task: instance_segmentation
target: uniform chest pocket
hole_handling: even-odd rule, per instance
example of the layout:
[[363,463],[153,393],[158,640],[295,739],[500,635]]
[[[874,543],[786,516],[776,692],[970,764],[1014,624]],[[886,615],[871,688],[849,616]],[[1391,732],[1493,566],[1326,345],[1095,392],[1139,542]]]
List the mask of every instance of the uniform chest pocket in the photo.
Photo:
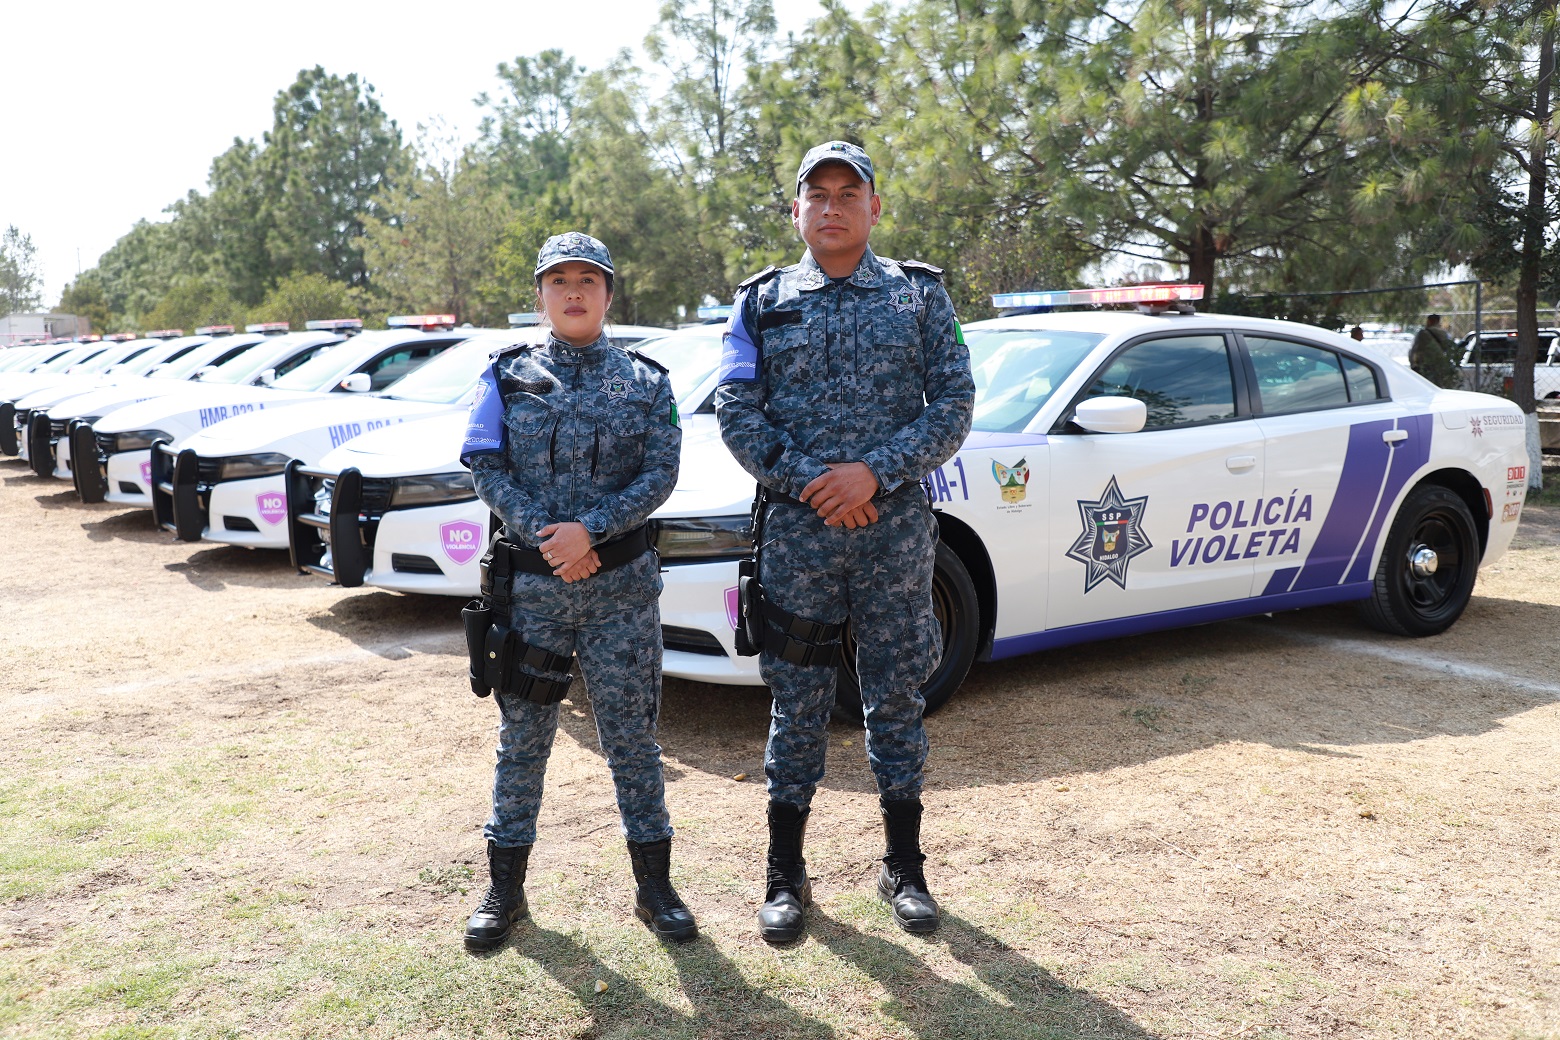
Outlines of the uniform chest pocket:
[[909,316],[889,315],[876,318],[871,325],[870,353],[865,366],[877,392],[892,396],[920,396],[925,388],[921,329]]
[[592,455],[592,475],[598,480],[620,487],[634,478],[642,469],[645,453],[645,444],[650,428],[647,406],[642,402],[618,401],[611,410],[600,410],[594,414],[595,434]]
[[763,368],[772,392],[784,396],[787,387],[810,389],[828,377],[827,354],[814,340],[806,324],[788,324],[764,330],[762,348]]
[[504,416],[504,422],[513,437],[525,439],[550,433],[557,420],[557,414],[554,408],[538,395],[527,393],[518,393],[506,396]]

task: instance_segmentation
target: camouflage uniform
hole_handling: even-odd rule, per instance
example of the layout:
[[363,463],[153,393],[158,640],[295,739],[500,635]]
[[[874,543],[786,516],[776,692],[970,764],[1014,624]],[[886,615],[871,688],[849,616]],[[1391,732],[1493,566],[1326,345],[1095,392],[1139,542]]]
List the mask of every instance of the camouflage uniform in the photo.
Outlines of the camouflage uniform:
[[[505,524],[510,540],[535,549],[538,530],[551,523],[580,521],[597,544],[637,527],[668,498],[677,480],[681,435],[670,381],[662,368],[601,339],[587,347],[574,347],[553,337],[543,345],[512,348],[497,355],[485,386],[502,394],[503,448],[469,458],[477,494]],[[671,837],[656,728],[660,700],[662,647],[658,598],[662,587],[657,554],[648,551],[630,563],[570,584],[549,574],[516,573],[513,579],[513,625],[527,643],[564,655],[576,654],[597,720],[598,737],[613,776],[625,836],[633,842],[655,842]],[[513,696],[503,700],[492,814],[484,832],[491,843],[507,847],[533,844],[546,764],[558,722],[559,704],[544,707]]]
[[[937,528],[919,480],[954,454],[970,430],[974,392],[969,360],[937,268],[876,257],[868,248],[851,276],[836,284],[807,252],[796,266],[764,272],[743,284],[733,307],[716,409],[725,443],[745,469],[772,491],[793,499],[831,463],[864,461],[878,480],[878,521],[860,528],[830,527],[809,507],[781,502],[769,505],[761,553],[761,579],[767,597],[782,609],[816,622],[852,621],[868,734],[868,754],[883,800],[919,798],[927,746],[920,689],[942,655],[931,595]],[[835,691],[835,667],[796,665],[765,651],[759,665],[774,698],[766,765],[770,799],[805,809],[824,773],[827,722]]]

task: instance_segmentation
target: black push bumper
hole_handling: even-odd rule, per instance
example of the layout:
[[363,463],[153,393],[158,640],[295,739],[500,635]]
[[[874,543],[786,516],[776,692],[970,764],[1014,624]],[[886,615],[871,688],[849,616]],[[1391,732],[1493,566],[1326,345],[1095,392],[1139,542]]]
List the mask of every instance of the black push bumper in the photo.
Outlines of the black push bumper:
[[[370,562],[372,546],[366,543],[362,533],[363,477],[356,467],[338,472],[307,467],[295,459],[288,463],[285,479],[290,560],[299,571],[318,575],[344,587],[354,588],[362,585]],[[333,480],[329,516],[315,512],[314,480]],[[331,566],[323,566],[327,544],[320,534],[328,531]]]

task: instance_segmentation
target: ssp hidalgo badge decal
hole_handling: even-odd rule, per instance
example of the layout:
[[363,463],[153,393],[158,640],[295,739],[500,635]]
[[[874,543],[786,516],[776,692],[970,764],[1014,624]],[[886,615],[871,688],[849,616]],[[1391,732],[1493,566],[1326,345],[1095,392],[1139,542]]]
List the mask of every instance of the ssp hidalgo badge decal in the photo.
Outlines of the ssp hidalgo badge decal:
[[1132,558],[1153,547],[1142,528],[1148,498],[1125,499],[1113,475],[1098,501],[1078,500],[1083,531],[1065,555],[1085,565],[1085,594],[1108,578],[1125,590],[1128,565]]

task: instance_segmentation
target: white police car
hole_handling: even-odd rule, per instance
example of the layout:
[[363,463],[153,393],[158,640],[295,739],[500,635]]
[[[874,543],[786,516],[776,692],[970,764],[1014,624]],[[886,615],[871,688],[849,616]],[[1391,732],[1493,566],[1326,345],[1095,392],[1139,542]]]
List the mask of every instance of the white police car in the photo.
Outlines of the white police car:
[[[406,423],[359,437],[326,455],[317,465],[289,464],[286,481],[289,549],[294,566],[347,587],[367,585],[398,591],[471,597],[480,591],[479,561],[493,530],[491,514],[475,494],[470,472],[458,461],[468,415],[463,411]],[[704,424],[713,429],[712,395],[721,348],[721,327],[702,326],[641,341],[631,345],[669,368],[685,431]],[[622,326],[608,326],[609,338],[626,336]]]
[[443,412],[464,412],[491,351],[541,335],[537,328],[485,332],[455,346],[378,392],[354,396],[330,395],[320,400],[296,404],[277,414],[250,414],[229,418],[190,435],[175,446],[158,439],[152,446],[152,497],[155,522],[186,542],[206,539],[254,548],[287,548],[284,470],[292,458],[312,465],[331,450],[364,433]]
[[442,316],[399,316],[390,319],[391,329],[357,334],[344,342],[341,334],[361,327],[356,318],[308,322],[322,331],[293,335],[314,337],[319,345],[282,360],[272,359],[251,365],[251,378],[241,385],[193,385],[187,393],[131,403],[68,426],[71,458],[92,457],[97,465],[72,466],[71,477],[83,502],[103,501],[132,506],[151,506],[151,443],[161,439],[178,446],[186,436],[232,417],[317,401],[320,394],[379,391],[434,357],[477,333],[475,329],[451,329]]
[[[1172,313],[1084,312],[1018,313],[965,327],[978,392],[973,431],[957,454],[925,480],[941,528],[933,598],[944,636],[944,657],[925,691],[930,708],[947,701],[974,660],[992,660],[1086,641],[1312,605],[1358,601],[1368,624],[1404,635],[1434,635],[1454,622],[1468,602],[1480,562],[1494,562],[1510,545],[1527,491],[1523,416],[1511,402],[1475,393],[1440,390],[1378,352],[1337,334],[1297,323],[1177,312],[1202,294],[1199,286],[1149,286],[996,297],[1000,310],[1130,302]],[[679,488],[660,516],[665,577],[666,674],[718,682],[757,683],[755,659],[735,657],[736,557],[744,550],[752,480],[737,480],[718,437],[686,437]],[[841,670],[840,707],[859,714],[859,690],[849,655]],[[686,540],[681,556],[666,551],[676,537]]]
[[[152,365],[142,377],[119,379],[109,385],[69,396],[53,405],[64,416],[76,416],[104,403],[148,398],[176,387],[183,381],[195,379],[208,368],[218,366],[259,345],[266,338],[260,334],[231,335],[231,326],[219,326],[197,333],[198,342],[176,359]],[[18,401],[14,419],[21,454],[38,476],[50,476],[55,468],[54,448],[65,432],[65,417],[51,422],[47,408],[22,408]],[[69,470],[62,470],[60,479],[69,479]],[[134,358],[127,366],[136,366]]]

